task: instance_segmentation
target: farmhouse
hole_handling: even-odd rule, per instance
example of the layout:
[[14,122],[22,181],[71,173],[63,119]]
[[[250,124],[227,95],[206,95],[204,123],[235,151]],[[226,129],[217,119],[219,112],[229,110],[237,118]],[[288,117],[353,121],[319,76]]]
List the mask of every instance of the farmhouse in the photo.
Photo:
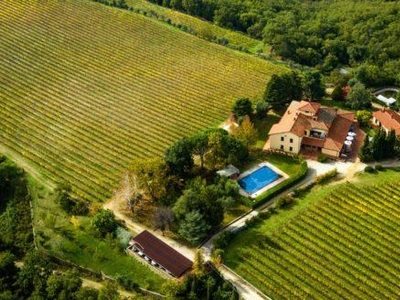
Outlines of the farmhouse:
[[354,128],[354,113],[352,112],[323,106],[319,103],[306,101],[292,101],[279,123],[273,125],[269,132],[269,138],[264,148],[266,150],[278,150],[298,154],[302,149],[320,152],[328,156],[336,158],[342,153],[349,150],[355,134],[351,132]]
[[147,261],[148,263],[165,271],[169,274],[175,277],[179,277],[183,275],[187,270],[191,268],[192,262],[184,256],[165,243],[146,230],[134,237],[130,240],[128,248],[131,252],[135,253]]
[[392,130],[395,130],[396,134],[396,135],[400,135],[400,115],[396,112],[392,110],[388,109],[381,109],[381,110],[373,112],[373,118],[372,123],[376,126],[382,127],[387,133]]

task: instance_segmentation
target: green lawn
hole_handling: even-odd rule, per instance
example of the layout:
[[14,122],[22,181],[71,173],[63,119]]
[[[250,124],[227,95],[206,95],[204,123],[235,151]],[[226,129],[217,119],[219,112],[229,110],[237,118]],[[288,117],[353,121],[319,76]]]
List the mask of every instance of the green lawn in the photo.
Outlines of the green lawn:
[[226,264],[265,293],[274,299],[300,298],[307,299],[317,298],[332,299],[362,299],[367,296],[382,299],[394,299],[400,291],[398,284],[400,262],[397,247],[400,238],[397,233],[400,223],[398,216],[400,200],[400,190],[398,186],[400,179],[400,170],[386,170],[377,174],[360,174],[357,183],[348,183],[323,186],[317,186],[297,199],[295,204],[288,209],[282,210],[235,237],[226,250],[225,259]]
[[254,126],[257,130],[257,137],[256,142],[254,146],[257,149],[262,149],[264,146],[268,138],[268,134],[270,129],[274,124],[279,122],[280,120],[280,115],[270,112],[265,119],[260,119],[256,118],[254,121]]

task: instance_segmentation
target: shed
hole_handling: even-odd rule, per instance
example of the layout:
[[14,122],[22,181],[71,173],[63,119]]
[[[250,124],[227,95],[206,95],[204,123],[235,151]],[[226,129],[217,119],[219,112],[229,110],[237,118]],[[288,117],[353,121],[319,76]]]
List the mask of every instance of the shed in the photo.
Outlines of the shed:
[[129,244],[132,250],[140,252],[146,257],[148,262],[155,266],[158,265],[168,273],[176,277],[182,276],[192,265],[192,261],[187,258],[165,243],[146,230],[138,235],[132,238]]
[[396,102],[397,101],[393,98],[392,97],[388,98],[387,98],[382,95],[378,95],[376,98],[381,101],[385,103],[385,104],[389,106],[390,105]]
[[240,172],[240,170],[234,166],[230,164],[224,169],[217,171],[217,173],[218,175],[227,177],[231,179],[235,179],[239,176]]

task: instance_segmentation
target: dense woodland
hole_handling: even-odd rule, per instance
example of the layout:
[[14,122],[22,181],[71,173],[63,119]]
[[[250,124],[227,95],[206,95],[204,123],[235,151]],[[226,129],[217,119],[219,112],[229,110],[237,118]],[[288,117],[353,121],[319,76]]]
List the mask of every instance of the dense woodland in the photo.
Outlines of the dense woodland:
[[396,84],[400,84],[400,77],[399,73],[400,63],[400,15],[397,1],[349,1],[343,0],[335,1],[267,0],[263,1],[257,0],[148,0],[152,2],[203,18],[223,27],[243,32],[255,38],[263,40],[272,46],[271,52],[282,57],[304,65],[316,67],[326,73],[330,73],[333,69],[343,66],[355,67],[359,79],[367,86],[376,86]]

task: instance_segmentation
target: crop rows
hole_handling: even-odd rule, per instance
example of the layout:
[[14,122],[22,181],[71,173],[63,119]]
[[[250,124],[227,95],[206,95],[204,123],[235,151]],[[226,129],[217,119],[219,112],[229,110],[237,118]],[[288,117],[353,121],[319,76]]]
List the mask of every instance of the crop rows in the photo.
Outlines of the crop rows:
[[342,185],[325,198],[317,202],[296,218],[279,229],[258,238],[255,242],[238,249],[238,262],[234,267],[238,273],[274,299],[368,299],[396,299],[400,293],[400,250],[398,246],[400,242],[400,192],[399,183],[391,181],[375,185],[359,186],[351,184]]
[[18,153],[46,172],[57,182],[66,182],[72,185],[76,194],[94,201],[108,198],[132,159],[161,155],[166,147],[177,139],[216,124],[228,115],[230,106],[236,98],[246,96],[254,98],[260,96],[271,74],[281,72],[281,68],[243,54],[239,54],[166,27],[137,14],[108,7],[87,1],[47,1],[41,4],[34,1],[21,2],[8,0],[0,3],[0,143]]

